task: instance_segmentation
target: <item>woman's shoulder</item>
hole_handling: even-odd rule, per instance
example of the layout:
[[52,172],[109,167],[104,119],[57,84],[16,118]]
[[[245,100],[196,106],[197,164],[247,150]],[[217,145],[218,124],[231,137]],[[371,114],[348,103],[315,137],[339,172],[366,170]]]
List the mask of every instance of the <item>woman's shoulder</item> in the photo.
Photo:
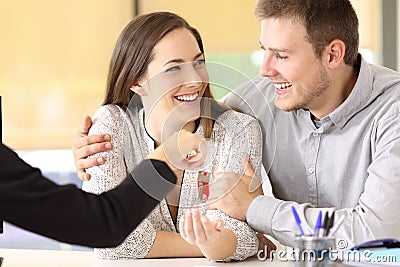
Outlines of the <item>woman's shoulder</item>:
[[122,109],[118,106],[114,104],[108,104],[106,105],[100,106],[96,111],[93,117],[96,118],[108,118],[119,117],[121,114]]
[[93,122],[90,131],[92,134],[94,130],[95,132],[107,129],[111,130],[114,129],[121,129],[122,126],[124,121],[124,112],[119,106],[112,104],[108,104],[102,106],[98,108],[93,117]]
[[258,120],[251,116],[237,111],[232,110],[228,110],[219,116],[214,125],[213,132],[218,135],[223,134],[233,137],[240,135],[247,132],[249,134],[253,135],[255,131],[260,131],[260,126]]
[[247,126],[250,124],[258,124],[258,120],[253,117],[247,114],[242,113],[234,110],[226,110],[217,120],[217,122],[223,125],[229,125],[233,127],[237,127],[242,128]]

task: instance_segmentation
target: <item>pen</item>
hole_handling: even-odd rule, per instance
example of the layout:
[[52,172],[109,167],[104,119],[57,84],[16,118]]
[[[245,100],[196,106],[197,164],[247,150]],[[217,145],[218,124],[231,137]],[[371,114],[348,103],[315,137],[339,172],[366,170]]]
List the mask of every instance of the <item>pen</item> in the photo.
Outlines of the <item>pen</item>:
[[328,236],[331,229],[333,227],[335,215],[335,212],[333,211],[331,216],[329,218],[327,225],[325,236]]
[[304,232],[301,226],[301,221],[299,216],[294,206],[292,206],[292,212],[294,216],[297,226],[300,232],[301,236],[304,236]]
[[344,214],[339,218],[337,224],[336,223],[336,227],[333,228],[330,233],[329,236],[333,237],[336,233],[344,221],[347,216],[346,212],[345,214]]
[[319,236],[320,234],[320,230],[322,227],[322,211],[319,211],[319,212],[316,224],[314,230],[314,236]]
[[325,236],[328,222],[329,218],[328,211],[327,213],[326,211],[324,216],[322,228],[323,228],[322,235],[320,236]]
[[355,250],[371,248],[400,248],[400,241],[395,239],[376,239],[378,240],[373,240],[365,242],[354,247],[349,250]]

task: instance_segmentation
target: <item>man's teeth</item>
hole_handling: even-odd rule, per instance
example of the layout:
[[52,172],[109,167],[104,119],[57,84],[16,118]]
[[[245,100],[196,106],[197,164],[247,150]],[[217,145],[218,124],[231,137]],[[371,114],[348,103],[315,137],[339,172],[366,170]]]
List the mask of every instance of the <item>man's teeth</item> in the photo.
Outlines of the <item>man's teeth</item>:
[[194,93],[196,94],[188,95],[176,96],[176,100],[177,99],[181,101],[192,101],[196,99],[197,99],[198,95],[198,93]]
[[274,85],[276,89],[281,90],[283,90],[288,88],[292,85],[289,83],[275,83]]

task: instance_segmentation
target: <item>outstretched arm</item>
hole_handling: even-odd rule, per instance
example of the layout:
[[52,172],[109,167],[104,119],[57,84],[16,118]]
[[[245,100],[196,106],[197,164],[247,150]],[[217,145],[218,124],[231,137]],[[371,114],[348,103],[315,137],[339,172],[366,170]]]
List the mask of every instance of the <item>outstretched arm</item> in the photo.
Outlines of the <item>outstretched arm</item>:
[[169,181],[164,188],[159,188],[157,198],[163,198],[173,187],[176,180],[175,176],[165,163],[157,160],[145,160],[116,188],[99,196],[84,192],[73,185],[58,185],[43,177],[39,169],[32,167],[19,158],[15,153],[0,143],[0,214],[3,219],[15,225],[30,231],[64,242],[93,247],[106,247],[118,245],[153,209],[158,203],[157,199],[143,191],[132,178],[145,176],[149,179]]
[[[128,234],[144,219],[175,185],[176,177],[169,167],[178,165],[187,167],[196,166],[202,159],[188,159],[182,155],[187,155],[189,151],[200,149],[202,138],[188,132],[182,132],[179,138],[168,139],[164,147],[159,148],[149,155],[150,160],[145,160],[136,167],[119,186],[114,189],[99,195],[84,192],[73,185],[58,185],[43,177],[39,169],[32,167],[19,158],[17,154],[2,144],[0,144],[0,214],[3,219],[15,225],[30,231],[64,242],[93,247],[108,247],[115,246],[123,241]],[[162,182],[163,186],[152,187],[152,196],[141,189],[144,184],[149,185],[153,184],[160,185]],[[168,153],[168,158],[164,152],[170,149],[181,153]]]

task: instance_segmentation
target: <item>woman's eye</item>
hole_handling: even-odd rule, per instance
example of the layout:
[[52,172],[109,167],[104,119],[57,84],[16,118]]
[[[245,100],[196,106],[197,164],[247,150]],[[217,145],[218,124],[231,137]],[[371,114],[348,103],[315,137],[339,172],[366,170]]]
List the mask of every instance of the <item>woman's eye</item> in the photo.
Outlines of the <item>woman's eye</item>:
[[172,72],[180,70],[182,68],[178,65],[176,66],[174,66],[169,68],[164,71],[166,72]]
[[205,65],[205,60],[203,59],[201,60],[200,60],[193,62],[193,66],[196,67],[197,66],[201,66]]

